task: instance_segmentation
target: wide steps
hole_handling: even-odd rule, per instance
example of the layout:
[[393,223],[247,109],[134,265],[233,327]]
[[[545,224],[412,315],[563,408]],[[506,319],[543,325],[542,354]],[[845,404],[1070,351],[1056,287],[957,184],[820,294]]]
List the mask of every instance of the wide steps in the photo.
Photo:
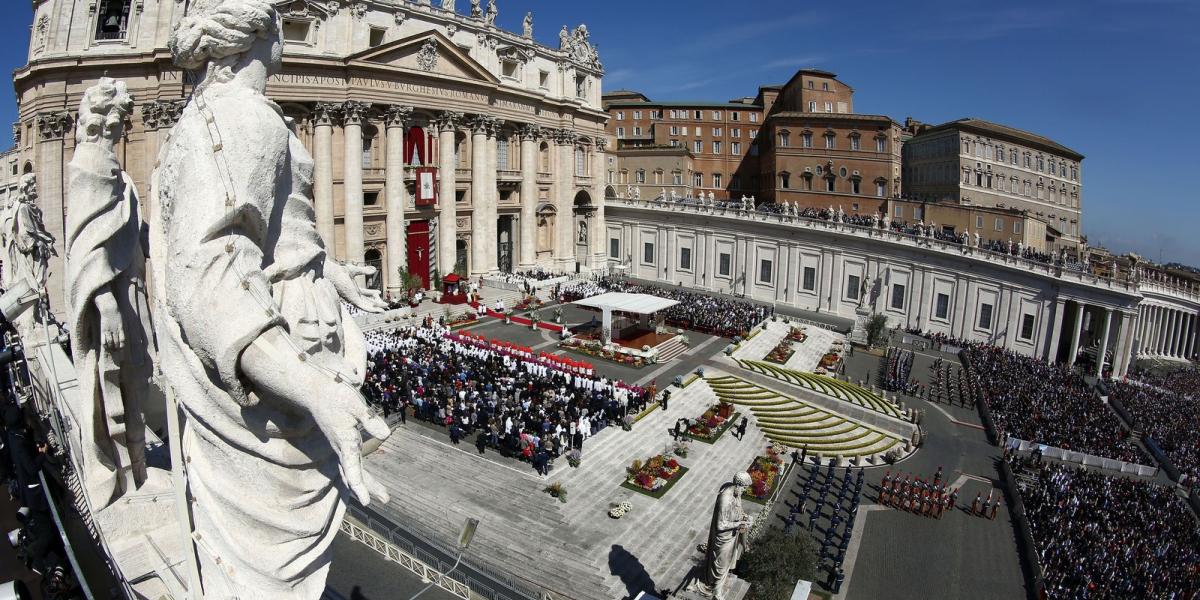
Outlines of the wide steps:
[[855,385],[822,375],[806,373],[785,368],[763,361],[744,360],[738,362],[744,368],[806,389],[842,400],[896,418],[902,418],[901,412],[897,406],[874,393]]

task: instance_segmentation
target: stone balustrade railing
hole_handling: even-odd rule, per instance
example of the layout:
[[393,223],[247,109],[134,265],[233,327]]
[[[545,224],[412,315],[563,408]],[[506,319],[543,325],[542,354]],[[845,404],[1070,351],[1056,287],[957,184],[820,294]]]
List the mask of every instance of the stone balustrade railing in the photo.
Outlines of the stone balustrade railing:
[[1138,283],[1126,278],[1111,278],[1074,270],[1064,265],[1042,262],[962,244],[885,229],[842,222],[776,213],[740,210],[731,207],[707,206],[693,202],[609,198],[609,207],[633,208],[668,213],[690,213],[733,220],[769,223],[810,230],[836,233],[842,235],[908,246],[989,263],[1084,285],[1089,285],[1112,290],[1122,290],[1134,294],[1138,293]]

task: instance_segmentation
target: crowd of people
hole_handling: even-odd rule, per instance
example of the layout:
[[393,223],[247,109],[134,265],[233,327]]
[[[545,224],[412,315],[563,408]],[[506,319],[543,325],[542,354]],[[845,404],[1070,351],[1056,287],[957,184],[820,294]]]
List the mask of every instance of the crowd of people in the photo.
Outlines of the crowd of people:
[[[927,481],[926,478],[913,475],[905,475],[902,481],[900,473],[892,477],[890,470],[883,476],[878,497],[878,504],[913,513],[922,516],[940,519],[944,513],[952,510],[957,504],[959,488],[951,489],[943,479],[943,472],[940,466],[932,478]],[[1000,501],[998,496],[992,511]],[[987,498],[991,503],[991,493]]]
[[1097,396],[1078,374],[1061,366],[1053,365],[997,347],[977,345],[964,350],[969,358],[970,376],[974,378],[974,385],[990,412],[1002,440],[1008,435],[1027,441],[1132,463],[1145,464],[1149,461],[1122,427],[1117,417]]
[[1182,368],[1159,375],[1148,375],[1126,382],[1109,384],[1109,397],[1123,405],[1133,420],[1133,427],[1143,432],[1160,448],[1181,473],[1181,482],[1190,487],[1195,486],[1200,474],[1200,388],[1200,368]]
[[[795,504],[789,504],[789,510],[784,522],[784,534],[791,534],[803,515],[807,515],[807,530],[816,534],[819,519],[827,519],[827,524],[823,529],[823,536],[818,538],[820,545],[818,566],[829,568],[828,587],[834,594],[838,593],[845,577],[842,569],[860,506],[864,477],[863,469],[854,469],[854,475],[849,467],[842,469],[839,477],[832,458],[823,471],[819,463],[809,464],[803,460],[798,461],[806,467],[796,475],[798,489],[794,493],[797,497]],[[798,483],[803,477],[803,484]]]
[[935,402],[974,408],[975,401],[962,368],[939,357],[930,366],[930,387],[926,399]]
[[652,399],[649,390],[606,379],[587,369],[567,366],[514,346],[506,347],[455,332],[427,318],[423,323],[385,332],[368,333],[368,371],[362,391],[367,399],[389,416],[397,412],[405,422],[409,415],[445,428],[453,444],[472,438],[480,454],[489,448],[530,462],[541,473],[546,473],[553,458],[574,450],[578,458],[587,439],[610,424],[625,422],[626,416],[639,414]]
[[1172,489],[1135,479],[1108,476],[1067,465],[1009,455],[1007,459],[1015,473],[1045,582],[1045,596],[1050,599],[1121,598],[1190,599],[1200,592],[1200,530],[1195,517]]
[[906,394],[914,394],[918,385],[914,382],[910,382],[910,376],[915,355],[913,351],[889,346],[885,357],[881,364],[880,388],[889,391],[899,391]]
[[756,326],[773,313],[773,307],[727,297],[719,297],[677,289],[636,283],[617,277],[604,277],[596,279],[572,282],[557,291],[561,302],[571,302],[609,292],[619,292],[651,295],[676,300],[678,304],[660,312],[667,324],[673,326],[727,338],[744,337]]

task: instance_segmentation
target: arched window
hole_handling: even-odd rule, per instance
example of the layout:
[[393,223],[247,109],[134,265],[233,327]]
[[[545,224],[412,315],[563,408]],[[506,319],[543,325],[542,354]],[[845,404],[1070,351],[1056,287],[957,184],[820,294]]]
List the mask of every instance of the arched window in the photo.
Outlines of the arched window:
[[790,189],[790,173],[785,171],[780,173],[780,187],[783,189]]
[[657,185],[663,185],[663,176],[664,172],[661,168],[654,170],[654,183]]
[[833,173],[828,173],[825,178],[826,184],[826,192],[836,192],[836,178]]
[[835,149],[835,134],[832,132],[826,132],[824,136],[825,140],[825,149]]

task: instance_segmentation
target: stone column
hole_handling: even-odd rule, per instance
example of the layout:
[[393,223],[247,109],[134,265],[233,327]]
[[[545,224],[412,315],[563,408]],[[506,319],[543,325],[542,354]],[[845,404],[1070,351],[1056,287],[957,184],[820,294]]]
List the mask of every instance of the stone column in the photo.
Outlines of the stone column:
[[[1098,347],[1096,371],[1094,375],[1098,378],[1102,378],[1103,374],[1103,367],[1106,353],[1108,348],[1112,316],[1112,309],[1104,308],[1104,317],[1100,342]],[[1116,361],[1114,355],[1114,367]]]
[[1177,312],[1168,308],[1166,312],[1164,339],[1164,354],[1167,356],[1174,356],[1174,349],[1177,323],[1176,322]]
[[314,205],[318,233],[324,243],[329,257],[336,258],[334,215],[333,182],[333,122],[338,110],[337,105],[326,103],[317,103],[311,115],[314,128]]
[[607,235],[605,213],[606,204],[605,191],[605,170],[607,139],[603,137],[597,137],[593,140],[594,146],[593,164],[591,174],[593,183],[592,200],[595,210],[589,226],[589,239],[592,256],[592,268],[606,270],[607,260]]
[[498,272],[498,205],[499,201],[498,180],[498,147],[500,131],[504,125],[504,121],[494,118],[489,118],[486,145],[486,159],[484,167],[485,195],[486,200],[481,215],[483,219],[482,229],[485,233],[483,255],[485,260],[481,268],[488,273]]
[[519,270],[532,269],[536,260],[536,210],[539,199],[539,189],[536,179],[538,167],[538,140],[541,136],[541,128],[533,124],[525,124],[518,129],[521,142],[521,175],[522,179],[520,195],[521,204],[520,221],[520,247]]
[[389,106],[385,112],[386,138],[385,188],[386,198],[386,218],[385,225],[387,242],[386,259],[388,272],[383,275],[388,290],[394,298],[403,292],[398,270],[403,266],[407,268],[405,219],[407,200],[403,157],[404,128],[412,111],[412,107]]
[[1189,316],[1189,325],[1187,338],[1187,342],[1185,348],[1185,358],[1190,359],[1193,355],[1195,351],[1197,315],[1193,314]]
[[1081,303],[1077,303],[1077,308],[1072,331],[1070,345],[1070,353],[1068,359],[1068,367],[1073,368],[1079,348],[1081,331],[1085,309],[1085,305]]
[[471,145],[471,204],[472,208],[471,227],[472,232],[469,273],[472,277],[487,272],[486,257],[488,246],[485,242],[486,234],[484,227],[486,220],[485,210],[488,202],[486,169],[487,149],[487,130],[489,126],[489,118],[482,115],[473,116],[469,123],[472,132]]
[[64,166],[69,143],[73,138],[74,116],[66,110],[37,114],[36,172],[37,198],[36,203],[43,213],[43,224],[47,232],[55,238],[53,246],[58,256],[49,258],[46,288],[52,312],[61,320],[66,318],[68,307],[64,281],[64,266],[66,235],[64,197],[66,174]]
[[553,168],[555,185],[554,192],[557,211],[553,263],[556,270],[573,272],[575,263],[573,230],[574,226],[573,204],[574,172],[573,150],[577,135],[569,129],[558,129],[554,131],[555,157]]
[[1048,363],[1053,364],[1057,359],[1059,349],[1061,329],[1064,322],[1065,312],[1065,301],[1058,299],[1055,304],[1053,323],[1051,330],[1046,359]]
[[[438,151],[439,155],[439,194],[438,262],[438,273],[442,278],[453,272],[456,260],[456,251],[457,229],[455,136],[458,123],[463,119],[461,113],[442,112],[433,123],[439,133]],[[440,282],[430,282],[436,287]]]
[[[342,106],[344,146],[344,163],[343,182],[344,194],[343,223],[345,234],[345,262],[352,264],[363,265],[364,255],[362,161],[363,144],[362,123],[370,106],[365,103],[356,101],[347,101]],[[363,284],[362,277],[358,277],[359,283]]]
[[1118,357],[1114,361],[1116,365],[1113,372],[1113,379],[1124,377],[1128,370],[1129,363],[1132,359],[1132,350],[1133,340],[1139,321],[1136,310],[1135,312],[1121,312],[1122,323],[1119,332],[1119,344],[1117,348]]
[[1174,311],[1174,325],[1172,329],[1172,356],[1179,357],[1182,355],[1181,341],[1183,341],[1184,325],[1183,313],[1180,311]]

